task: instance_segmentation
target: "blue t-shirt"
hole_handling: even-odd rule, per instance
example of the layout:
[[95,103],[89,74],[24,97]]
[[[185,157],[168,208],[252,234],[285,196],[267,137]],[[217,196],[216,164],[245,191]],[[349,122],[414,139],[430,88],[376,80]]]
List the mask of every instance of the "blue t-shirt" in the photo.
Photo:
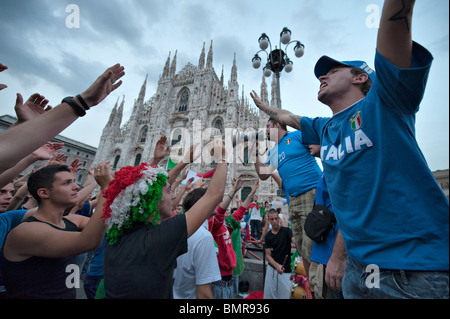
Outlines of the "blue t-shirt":
[[314,157],[311,156],[308,147],[303,144],[302,139],[302,132],[297,131],[288,132],[282,137],[277,145],[269,151],[268,157],[265,163],[277,168],[279,174],[282,179],[282,186],[287,196],[297,196],[306,192],[316,187],[319,177],[322,172]]
[[4,213],[0,214],[0,249],[2,249],[4,241],[8,232],[20,224],[27,210],[16,210],[12,211],[8,211]]
[[380,268],[414,270],[449,270],[449,203],[430,170],[415,138],[415,116],[424,93],[426,82],[433,57],[424,47],[413,43],[412,69],[398,69],[377,52],[375,57],[376,79],[366,97],[330,118],[302,118],[301,123],[304,141],[308,143],[320,143],[324,172],[335,214],[350,257],[363,264],[377,264]]
[[[337,223],[328,233],[326,237],[324,242],[320,243],[314,242],[312,247],[311,254],[311,260],[322,264],[327,265],[329,259],[332,253],[337,233],[339,229]],[[327,208],[333,212],[333,209],[329,195],[327,185],[323,173],[317,184],[315,196],[315,205],[321,205]]]
[[[27,210],[15,210],[13,211],[9,211],[0,214],[0,247],[1,253],[0,258],[3,258],[3,245],[6,237],[10,230],[11,230],[20,224]],[[3,278],[2,273],[0,268],[0,293],[5,291]]]

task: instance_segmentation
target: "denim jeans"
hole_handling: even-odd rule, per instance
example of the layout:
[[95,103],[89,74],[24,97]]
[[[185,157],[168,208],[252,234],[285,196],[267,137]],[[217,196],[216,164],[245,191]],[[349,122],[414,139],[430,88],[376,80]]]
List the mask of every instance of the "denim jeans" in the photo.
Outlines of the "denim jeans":
[[347,259],[345,273],[342,283],[343,294],[345,299],[360,299],[364,298],[377,299],[393,299],[397,298],[404,299],[414,298],[423,299],[449,299],[449,271],[422,271],[379,269],[373,268],[371,265],[365,266],[348,257]]
[[222,280],[221,280],[217,282],[213,282],[211,285],[211,289],[215,300],[216,299],[233,299],[234,297],[233,284],[233,279],[228,282],[226,282]]

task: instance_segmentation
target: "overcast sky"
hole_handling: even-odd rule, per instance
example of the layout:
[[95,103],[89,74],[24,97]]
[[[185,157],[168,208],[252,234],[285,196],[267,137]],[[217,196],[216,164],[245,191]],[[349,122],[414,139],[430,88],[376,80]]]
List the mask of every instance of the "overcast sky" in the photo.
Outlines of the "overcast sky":
[[[280,31],[286,26],[292,31],[292,38],[305,44],[305,55],[298,60],[293,53],[293,44],[286,50],[294,65],[293,72],[280,75],[282,106],[296,114],[308,116],[332,116],[329,108],[316,100],[320,82],[314,77],[313,68],[319,57],[325,54],[340,60],[365,60],[373,67],[377,29],[373,24],[377,19],[377,10],[382,8],[383,0],[283,0],[277,1],[257,0],[68,0],[1,0],[0,5],[0,62],[10,67],[0,74],[0,83],[8,84],[8,88],[0,92],[0,115],[7,114],[14,115],[15,93],[20,92],[26,99],[35,92],[45,95],[54,107],[66,96],[81,93],[108,67],[118,62],[125,66],[126,72],[123,85],[99,105],[90,110],[86,116],[78,120],[60,134],[90,145],[98,147],[102,130],[117,99],[125,96],[124,122],[128,120],[134,101],[147,74],[146,101],[156,92],[157,82],[170,51],[172,57],[177,49],[177,73],[188,62],[197,65],[204,41],[207,49],[213,40],[213,66],[219,77],[224,66],[225,83],[229,81],[234,53],[236,58],[240,88],[248,99],[250,90],[260,91],[262,71],[253,69],[250,60],[259,49],[258,39],[264,31],[271,39],[273,46],[278,45]],[[416,1],[413,22],[413,39],[426,47],[435,56],[424,98],[416,120],[416,138],[432,170],[449,168],[449,5],[447,0]],[[78,28],[70,28],[74,11],[66,10],[70,4],[76,4],[80,11]],[[264,64],[266,59],[260,54]]]

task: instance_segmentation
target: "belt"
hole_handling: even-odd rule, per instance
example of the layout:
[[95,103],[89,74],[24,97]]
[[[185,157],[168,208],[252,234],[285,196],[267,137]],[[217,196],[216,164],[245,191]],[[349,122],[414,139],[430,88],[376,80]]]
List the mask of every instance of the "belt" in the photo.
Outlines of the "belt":
[[231,287],[233,283],[233,281],[232,280],[226,281],[222,280],[218,280],[220,281],[212,282],[212,285],[214,285],[222,287]]

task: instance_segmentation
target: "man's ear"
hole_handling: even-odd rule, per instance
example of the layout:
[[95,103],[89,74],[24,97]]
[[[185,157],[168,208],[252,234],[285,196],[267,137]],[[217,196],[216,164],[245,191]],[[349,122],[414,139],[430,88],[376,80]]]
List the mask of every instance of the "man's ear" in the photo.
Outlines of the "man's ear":
[[42,199],[48,199],[50,194],[50,191],[48,189],[44,188],[39,188],[37,191],[37,195]]
[[359,73],[359,74],[354,76],[353,79],[353,83],[356,84],[364,84],[369,78],[367,74],[365,73]]

